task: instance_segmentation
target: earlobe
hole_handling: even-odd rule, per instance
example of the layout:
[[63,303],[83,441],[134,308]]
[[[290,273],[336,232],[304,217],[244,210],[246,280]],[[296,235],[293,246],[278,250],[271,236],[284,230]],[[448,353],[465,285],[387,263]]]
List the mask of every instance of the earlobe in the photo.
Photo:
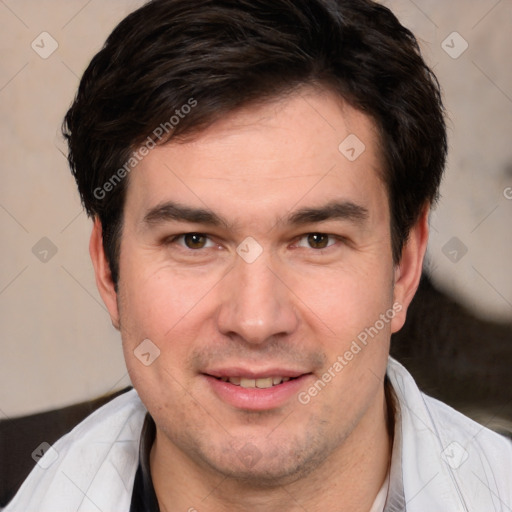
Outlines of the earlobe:
[[98,217],[95,217],[94,223],[90,239],[89,250],[95,273],[96,282],[98,290],[109,312],[113,326],[118,330],[120,326],[119,319],[119,314],[117,302],[117,295],[108,262],[104,251],[102,233],[102,226]]
[[394,302],[401,305],[401,309],[392,320],[391,325],[391,331],[394,333],[401,329],[405,322],[407,310],[415,294],[419,284],[422,272],[423,261],[427,246],[429,233],[428,218],[430,207],[427,205],[423,210],[418,220],[411,230],[408,238],[402,250],[402,255],[399,264],[395,266],[394,287]]

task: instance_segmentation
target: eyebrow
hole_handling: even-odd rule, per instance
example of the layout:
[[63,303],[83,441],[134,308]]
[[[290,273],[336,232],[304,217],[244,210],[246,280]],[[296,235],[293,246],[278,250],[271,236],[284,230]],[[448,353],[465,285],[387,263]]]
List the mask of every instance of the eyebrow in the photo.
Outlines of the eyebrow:
[[357,224],[363,224],[369,217],[369,212],[367,208],[349,201],[334,201],[317,208],[310,207],[301,209],[291,214],[288,218],[288,223],[295,225],[299,225],[322,222],[329,220],[347,220]]
[[[358,224],[364,223],[369,217],[368,209],[350,201],[334,201],[320,207],[308,207],[297,210],[288,216],[284,223],[298,226],[307,224],[323,222],[330,220],[346,220]],[[229,228],[229,223],[213,212],[205,208],[197,208],[185,206],[175,202],[170,201],[158,205],[148,211],[143,218],[143,224],[149,227],[170,221],[187,222],[217,227]],[[278,224],[283,224],[282,219]]]
[[226,226],[226,222],[220,217],[206,208],[195,208],[182,205],[169,201],[150,209],[145,215],[143,219],[143,224],[149,226],[171,221],[177,221],[194,223],[207,225],[216,227],[221,226]]

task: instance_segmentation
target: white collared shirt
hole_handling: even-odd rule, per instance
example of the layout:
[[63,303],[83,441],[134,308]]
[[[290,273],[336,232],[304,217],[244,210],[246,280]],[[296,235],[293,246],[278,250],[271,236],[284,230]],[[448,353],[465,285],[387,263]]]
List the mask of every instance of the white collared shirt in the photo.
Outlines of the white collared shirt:
[[388,495],[389,491],[390,481],[390,477],[388,473],[382,486],[378,493],[372,506],[369,512],[385,512],[385,508]]
[[[395,418],[395,434],[389,478],[389,489],[378,494],[376,502],[377,511],[382,512],[382,495],[386,496],[383,512],[510,512],[512,508],[512,442],[478,424],[444,404],[421,393],[410,374],[397,362],[389,357],[387,373],[398,401],[399,411]],[[140,434],[146,411],[135,390],[131,390],[98,409],[52,446],[36,465],[4,512],[129,512],[135,474],[138,464]]]

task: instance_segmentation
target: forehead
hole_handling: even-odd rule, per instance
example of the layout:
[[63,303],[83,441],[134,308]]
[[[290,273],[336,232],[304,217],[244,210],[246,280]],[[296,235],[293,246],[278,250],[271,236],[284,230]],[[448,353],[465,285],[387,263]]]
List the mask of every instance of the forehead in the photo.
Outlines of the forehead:
[[250,107],[230,114],[194,137],[184,141],[171,141],[150,151],[131,174],[126,201],[128,215],[141,219],[149,208],[166,201],[177,201],[191,206],[211,209],[220,215],[255,221],[271,215],[279,216],[291,211],[294,206],[316,206],[331,201],[348,200],[362,204],[370,211],[387,216],[387,203],[385,189],[381,180],[383,162],[379,153],[379,139],[376,127],[369,117],[346,104],[329,92],[309,89],[263,105]]

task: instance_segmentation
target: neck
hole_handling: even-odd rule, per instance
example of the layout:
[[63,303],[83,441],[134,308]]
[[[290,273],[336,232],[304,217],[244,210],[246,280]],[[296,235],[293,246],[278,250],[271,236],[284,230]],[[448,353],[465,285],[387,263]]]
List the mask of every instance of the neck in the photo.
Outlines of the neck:
[[151,451],[150,464],[153,483],[162,512],[181,510],[192,512],[293,512],[335,510],[341,506],[345,512],[368,512],[386,478],[390,464],[392,441],[392,406],[383,387],[372,406],[347,438],[314,471],[291,482],[264,487],[254,487],[250,483],[225,476],[199,463],[192,461],[157,428],[156,438]]

